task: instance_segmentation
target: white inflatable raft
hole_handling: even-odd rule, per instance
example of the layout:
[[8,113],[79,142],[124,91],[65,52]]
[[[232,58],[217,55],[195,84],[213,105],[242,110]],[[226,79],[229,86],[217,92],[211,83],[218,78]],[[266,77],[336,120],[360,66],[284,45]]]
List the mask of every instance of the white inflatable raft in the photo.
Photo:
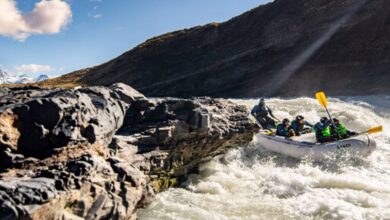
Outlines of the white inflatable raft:
[[261,146],[270,151],[278,153],[292,157],[298,159],[308,157],[316,161],[321,161],[327,158],[329,155],[342,152],[347,152],[354,157],[355,155],[364,156],[369,155],[376,147],[376,142],[367,135],[360,135],[343,140],[327,143],[316,143],[315,134],[313,133],[307,134],[297,137],[288,138],[272,135],[265,134],[264,132],[260,132],[257,137]]

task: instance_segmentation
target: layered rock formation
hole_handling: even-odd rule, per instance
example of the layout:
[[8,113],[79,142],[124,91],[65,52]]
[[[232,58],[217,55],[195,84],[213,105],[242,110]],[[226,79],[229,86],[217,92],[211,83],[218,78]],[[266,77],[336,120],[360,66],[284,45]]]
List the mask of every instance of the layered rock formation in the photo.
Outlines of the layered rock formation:
[[390,90],[390,40],[390,0],[276,0],[271,3],[259,7],[223,23],[216,23],[170,33],[151,39],[116,58],[106,63],[92,68],[81,70],[42,84],[47,85],[61,84],[68,87],[74,84],[99,85],[107,85],[119,81],[127,83],[147,95],[154,96],[178,96],[255,97],[266,95],[283,95],[290,96],[307,95],[311,96],[320,89],[325,89],[329,95],[351,95],[388,94]]
[[152,201],[154,193],[179,184],[190,172],[195,172],[199,163],[225,151],[232,147],[243,146],[252,140],[253,134],[257,129],[246,108],[221,99],[199,98],[189,100],[183,99],[148,99],[135,90],[123,84],[116,84],[109,88],[99,87],[76,88],[71,90],[55,89],[41,89],[36,87],[14,88],[1,88],[0,94],[0,219],[135,219],[135,209],[148,205]]

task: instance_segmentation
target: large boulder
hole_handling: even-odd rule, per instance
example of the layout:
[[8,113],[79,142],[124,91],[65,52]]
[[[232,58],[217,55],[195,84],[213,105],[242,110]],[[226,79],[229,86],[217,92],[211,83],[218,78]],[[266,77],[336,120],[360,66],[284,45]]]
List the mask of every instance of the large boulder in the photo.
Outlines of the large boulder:
[[75,151],[67,152],[78,156],[73,157],[65,154],[61,154],[62,159],[47,161],[45,166],[36,164],[28,170],[18,170],[18,177],[11,172],[2,174],[0,182],[0,219],[123,219],[133,218],[136,208],[145,206],[149,198],[154,195],[148,182],[148,177],[124,158],[120,159],[117,157],[113,159],[99,155],[99,150],[95,149],[91,151]]
[[128,85],[123,83],[116,83],[110,86],[110,88],[120,96],[121,100],[129,104],[130,104],[138,100],[143,100],[147,98],[142,94]]
[[101,87],[92,87],[73,90],[55,90],[51,91],[36,89],[28,89],[8,94],[2,97],[5,103],[0,108],[0,146],[22,154],[26,156],[32,156],[42,158],[50,155],[54,149],[70,145],[83,144],[110,143],[112,135],[121,127],[127,106],[128,105],[118,99],[118,95],[109,89]]
[[233,147],[243,146],[250,142],[257,128],[246,107],[237,105],[227,100],[206,98],[182,99],[167,98],[163,99],[148,99],[130,87],[119,83],[110,88],[98,87],[90,87],[67,90],[55,89],[42,89],[35,87],[0,89],[0,219],[135,219],[136,209],[150,204],[155,193],[173,186],[177,186],[204,161]]
[[[188,174],[196,169],[198,164],[231,148],[244,146],[252,140],[253,134],[258,128],[255,122],[250,116],[247,108],[223,99],[205,98],[183,99],[168,98],[162,99],[149,99],[145,108],[130,107],[127,112],[123,126],[115,136],[111,147],[121,152],[136,152],[134,156],[129,157],[134,159],[134,164],[151,176],[153,187],[158,191],[176,185],[186,178]],[[144,161],[152,161],[145,164]]]

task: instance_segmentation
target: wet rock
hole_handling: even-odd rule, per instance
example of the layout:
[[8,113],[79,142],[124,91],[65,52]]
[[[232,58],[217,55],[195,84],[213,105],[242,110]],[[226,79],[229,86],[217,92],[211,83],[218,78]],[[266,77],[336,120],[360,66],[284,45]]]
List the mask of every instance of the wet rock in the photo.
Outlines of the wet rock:
[[142,160],[134,161],[136,166],[148,173],[152,176],[156,191],[161,190],[172,184],[170,180],[174,180],[175,184],[181,179],[185,178],[188,173],[196,168],[199,163],[225,151],[230,148],[241,146],[251,141],[256,128],[255,123],[249,116],[248,110],[243,106],[239,106],[223,99],[200,98],[192,99],[193,100],[168,98],[166,99],[149,99],[150,107],[144,110],[140,110],[130,107],[125,118],[124,124],[118,134],[113,138],[116,140],[113,144],[118,149],[125,150],[126,146],[134,152],[134,146],[137,146],[137,154],[142,156],[151,163],[145,166]]
[[56,193],[57,194],[56,190],[54,186],[54,180],[46,178],[34,178],[32,179],[14,179],[0,180],[0,219],[22,219],[27,217],[30,209],[31,211],[34,207],[28,205],[38,205],[43,204],[55,198]]
[[[73,144],[78,144],[103,142],[107,144],[111,142],[111,138],[115,131],[121,127],[127,105],[118,99],[116,94],[110,90],[102,87],[93,87],[75,90],[55,90],[51,92],[44,90],[40,94],[39,90],[26,90],[25,92],[19,91],[12,98],[7,100],[10,104],[2,106],[0,110],[0,137],[0,146],[29,156],[33,156],[41,158],[50,156],[55,148],[58,148]],[[18,99],[23,96],[29,96],[30,98],[22,102]]]
[[120,99],[125,102],[129,104],[131,104],[138,100],[145,100],[146,98],[145,96],[136,90],[126,84],[122,83],[116,83],[112,85],[111,84],[110,88],[119,95]]
[[179,186],[189,173],[196,171],[198,164],[230,148],[244,145],[251,141],[256,128],[255,122],[250,118],[248,110],[244,107],[222,99],[201,98],[189,99],[148,99],[129,87],[119,84],[109,88],[91,87],[68,90],[54,89],[42,89],[35,87],[0,89],[0,189],[0,219],[136,219],[135,212],[137,208],[145,207],[152,202],[155,193],[170,187]]
[[18,129],[16,127],[16,123],[17,119],[15,115],[12,114],[12,112],[5,110],[0,115],[0,148],[6,149],[7,148],[11,148],[12,150],[16,150],[17,143],[19,138],[20,138],[20,133]]

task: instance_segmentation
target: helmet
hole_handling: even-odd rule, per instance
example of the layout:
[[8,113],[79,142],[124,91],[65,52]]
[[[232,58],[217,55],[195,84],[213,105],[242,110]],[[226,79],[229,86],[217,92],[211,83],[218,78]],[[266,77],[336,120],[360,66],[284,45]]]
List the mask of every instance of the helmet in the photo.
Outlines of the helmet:
[[305,118],[301,115],[297,115],[299,116],[296,116],[296,120],[299,121],[304,119]]
[[328,120],[328,118],[326,117],[322,117],[320,120],[321,123],[326,123]]
[[261,98],[259,102],[260,104],[264,103],[264,98]]
[[340,122],[337,118],[333,118],[333,122],[336,124],[339,124]]
[[283,118],[282,124],[285,124],[283,125],[290,123],[290,120],[286,118],[284,120]]

